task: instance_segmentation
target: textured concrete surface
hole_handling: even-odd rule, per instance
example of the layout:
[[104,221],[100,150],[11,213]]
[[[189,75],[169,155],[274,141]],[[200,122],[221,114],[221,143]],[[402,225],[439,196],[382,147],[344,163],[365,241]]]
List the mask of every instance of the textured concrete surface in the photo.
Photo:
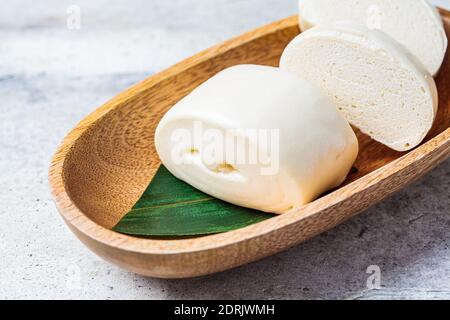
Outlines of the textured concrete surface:
[[[450,298],[450,159],[421,180],[353,219],[328,232],[290,250],[259,262],[220,274],[195,279],[171,281],[148,279],[119,269],[101,260],[84,247],[67,229],[55,209],[47,186],[47,169],[53,152],[66,133],[82,118],[102,103],[132,84],[196,52],[242,32],[296,12],[296,1],[282,0],[229,0],[117,1],[95,0],[72,1],[50,0],[41,1],[9,0],[0,3],[0,188],[0,298],[71,298],[108,299],[151,298],[155,299],[180,298],[205,299],[212,298],[365,299],[388,298]],[[69,30],[66,26],[66,10],[71,3],[81,7],[81,30]],[[381,272],[381,289],[371,290],[367,285],[367,267],[377,265]],[[447,0],[439,2],[450,7]]]

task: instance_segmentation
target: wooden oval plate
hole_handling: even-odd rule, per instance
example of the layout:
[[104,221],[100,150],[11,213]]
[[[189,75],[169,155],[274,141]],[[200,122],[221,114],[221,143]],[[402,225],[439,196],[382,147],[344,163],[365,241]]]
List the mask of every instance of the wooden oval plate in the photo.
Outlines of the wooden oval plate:
[[[291,17],[263,27],[205,51],[139,83],[113,99],[91,114],[74,128],[64,140],[52,160],[49,177],[52,193],[59,211],[69,227],[83,243],[100,256],[121,267],[146,276],[166,278],[181,278],[210,274],[228,269],[263,258],[295,245],[331,228],[381,200],[427,172],[450,155],[450,58],[448,53],[437,81],[440,97],[439,112],[434,126],[423,145],[405,154],[393,151],[358,132],[360,153],[355,166],[358,170],[351,173],[343,186],[294,212],[279,216],[239,230],[197,238],[176,240],[158,240],[138,238],[117,233],[110,230],[135,203],[148,185],[160,164],[154,145],[154,132],[159,120],[170,107],[200,84],[221,70],[237,64],[250,63],[276,66],[284,48],[299,32],[296,17]],[[447,34],[450,34],[450,12],[440,10],[445,22]]]

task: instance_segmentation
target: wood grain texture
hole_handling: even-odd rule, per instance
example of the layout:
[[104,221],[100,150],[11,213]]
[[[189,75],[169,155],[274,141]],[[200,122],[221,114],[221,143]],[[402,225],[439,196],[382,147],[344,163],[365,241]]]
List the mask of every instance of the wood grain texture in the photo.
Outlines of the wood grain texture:
[[[440,108],[433,128],[422,145],[407,153],[394,152],[357,131],[360,146],[360,153],[356,163],[358,171],[351,174],[343,186],[292,213],[282,215],[242,229],[221,234],[192,239],[172,240],[154,240],[131,237],[109,230],[137,201],[151,180],[160,163],[154,147],[154,131],[159,120],[170,107],[200,84],[218,72],[230,66],[245,63],[252,63],[275,66],[284,48],[299,32],[296,17],[291,17],[248,33],[205,51],[137,84],[101,107],[86,118],[65,138],[52,160],[49,175],[51,190],[59,211],[67,224],[80,240],[101,257],[124,268],[146,276],[169,278],[193,277],[221,271],[257,260],[293,246],[335,226],[393,193],[432,169],[450,155],[450,57],[448,52],[437,81],[440,97]],[[450,12],[440,10],[446,24],[446,33],[450,35]]]

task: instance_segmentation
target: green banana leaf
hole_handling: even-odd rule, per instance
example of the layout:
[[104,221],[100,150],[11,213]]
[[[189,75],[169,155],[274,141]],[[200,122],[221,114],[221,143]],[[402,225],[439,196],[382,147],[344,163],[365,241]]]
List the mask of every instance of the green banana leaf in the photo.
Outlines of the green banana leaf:
[[198,236],[226,232],[247,226],[270,218],[275,215],[233,205],[210,196],[198,190],[173,176],[162,164],[152,181],[142,196],[132,209],[118,223],[113,230],[121,233],[138,236],[175,237]]

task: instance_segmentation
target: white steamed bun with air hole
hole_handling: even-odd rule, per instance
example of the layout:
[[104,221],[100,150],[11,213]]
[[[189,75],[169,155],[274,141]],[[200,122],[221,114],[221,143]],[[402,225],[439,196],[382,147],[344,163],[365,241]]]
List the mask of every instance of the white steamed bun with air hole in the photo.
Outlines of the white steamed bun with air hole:
[[433,76],[437,73],[443,62],[448,42],[441,18],[436,8],[431,5],[425,0],[299,0],[300,29],[304,30],[316,26],[327,26],[342,22],[350,23],[372,29],[378,29],[386,33],[404,46],[419,59]]
[[436,85],[433,78],[425,69],[421,63],[393,39],[380,31],[362,28],[333,27],[316,27],[304,32],[295,38],[287,47],[281,57],[280,68],[298,75],[318,86],[334,103],[349,122],[374,139],[397,151],[406,151],[418,145],[424,138],[432,126],[436,115],[438,102]]
[[[156,148],[162,162],[172,174],[207,194],[237,205],[274,213],[283,213],[313,200],[324,192],[340,185],[345,179],[357,156],[358,144],[355,134],[348,123],[319,89],[294,75],[273,67],[250,65],[239,65],[222,71],[201,85],[167,112],[158,125],[155,136]],[[210,157],[212,141],[220,142],[220,136],[233,137],[233,150],[245,150],[245,156],[239,159],[239,152],[233,153],[227,146],[222,154]]]

